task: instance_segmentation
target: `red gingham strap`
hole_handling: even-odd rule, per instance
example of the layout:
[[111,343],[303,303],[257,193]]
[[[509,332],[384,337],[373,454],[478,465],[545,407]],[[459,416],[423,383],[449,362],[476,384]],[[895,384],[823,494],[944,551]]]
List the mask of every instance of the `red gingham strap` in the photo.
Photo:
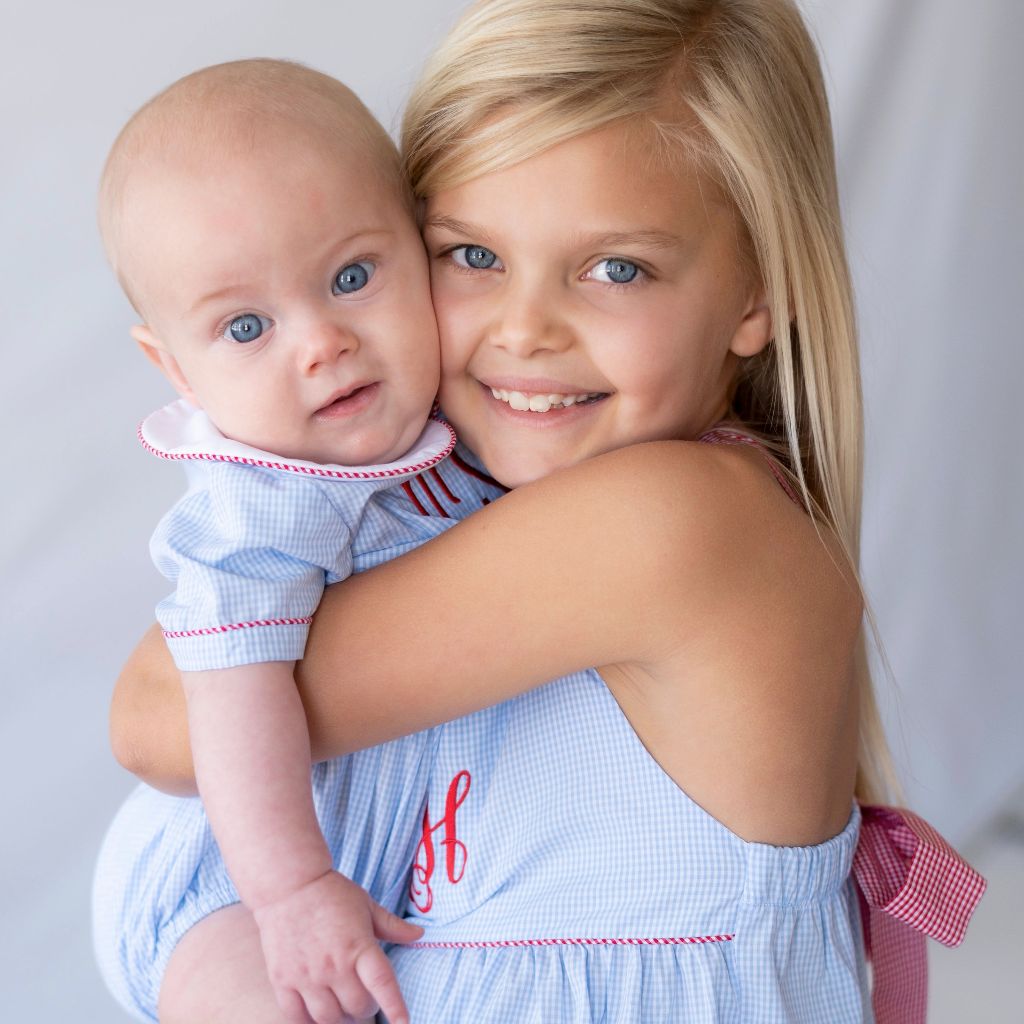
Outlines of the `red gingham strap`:
[[769,468],[784,491],[791,500],[800,507],[804,507],[802,500],[798,497],[786,476],[779,467],[777,462],[762,442],[755,438],[738,431],[723,427],[713,427],[699,436],[698,441],[704,443],[715,443],[729,445],[747,445],[759,451],[766,461]]
[[867,954],[873,963],[873,1007],[877,1024],[924,1024],[926,1018],[927,982],[926,935],[950,947],[962,943],[967,925],[986,888],[986,882],[932,827],[908,810],[878,805],[862,805],[862,826],[852,868],[860,896]]

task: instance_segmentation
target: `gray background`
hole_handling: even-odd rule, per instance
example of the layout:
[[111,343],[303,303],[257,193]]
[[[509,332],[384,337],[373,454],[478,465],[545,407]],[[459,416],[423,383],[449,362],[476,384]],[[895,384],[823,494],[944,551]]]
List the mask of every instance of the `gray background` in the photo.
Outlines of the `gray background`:
[[[179,0],[174,4],[4,3],[0,66],[4,157],[0,170],[4,376],[0,439],[7,467],[0,536],[4,710],[0,731],[6,828],[0,854],[6,899],[0,925],[0,1016],[34,1022],[124,1020],[97,979],[89,944],[88,897],[92,863],[106,823],[132,783],[107,753],[105,715],[111,683],[164,588],[147,559],[147,536],[182,482],[134,443],[135,423],[169,394],[127,337],[132,315],[105,267],[94,226],[94,189],[106,150],[127,115],[170,80],[207,63],[255,55],[291,57],[342,77],[391,128],[422,60],[462,6],[461,0],[288,3]],[[969,12],[956,0],[811,0],[806,5],[825,52],[834,104],[845,208],[862,320],[868,439],[864,571],[899,689],[879,681],[912,804],[954,840],[974,844],[1024,779],[1024,702],[1017,659],[1022,561],[1016,526],[1024,490],[1016,399],[1024,365],[1017,301],[1023,279],[1021,177],[1024,155],[1017,100],[1024,91],[1017,51],[1024,38],[1024,6],[1015,0],[977,0]],[[1016,1011],[992,1001],[986,1020],[1012,1020]],[[989,896],[989,904],[1020,903],[1018,888]],[[1004,873],[1013,884],[1024,860],[1012,858]]]

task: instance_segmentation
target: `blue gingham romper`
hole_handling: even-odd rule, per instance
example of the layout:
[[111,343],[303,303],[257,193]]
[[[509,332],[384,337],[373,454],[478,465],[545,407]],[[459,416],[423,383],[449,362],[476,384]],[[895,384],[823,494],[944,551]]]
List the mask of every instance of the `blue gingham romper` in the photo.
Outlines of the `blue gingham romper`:
[[156,566],[176,587],[157,607],[156,613],[172,656],[181,672],[225,669],[259,662],[292,661],[302,658],[311,619],[326,586],[344,580],[353,570],[351,543],[373,494],[438,466],[453,450],[456,436],[447,423],[429,420],[414,446],[397,461],[377,466],[337,466],[283,458],[224,437],[203,411],[180,399],[151,414],[139,427],[140,442],[154,455],[180,463],[186,470],[188,490],[160,520],[149,547]]
[[[144,785],[137,787],[118,812],[104,840],[93,879],[93,941],[101,972],[114,997],[137,1019],[155,1022],[159,985],[170,954],[180,937],[204,916],[238,901],[199,800],[170,797]],[[430,730],[340,760],[315,765],[312,774],[314,804],[337,869],[368,889],[379,902],[395,911],[401,908],[436,737]],[[349,547],[353,572],[360,572],[412,550],[506,492],[481,469],[472,455],[459,446],[446,458],[416,475],[402,475],[396,485],[367,495],[363,484],[332,480],[332,489],[352,488],[359,509]],[[218,442],[184,404],[162,410],[176,422],[146,424],[139,437],[151,450],[184,460],[190,450],[188,432],[199,431],[193,448],[209,452]],[[202,651],[234,657],[241,648]],[[449,437],[446,425],[440,436],[435,433],[429,447],[436,452],[438,436]],[[236,454],[239,447],[229,442],[223,452]],[[319,599],[319,589],[313,589],[311,609]]]
[[[816,847],[782,848],[742,841],[687,797],[648,754],[597,672],[589,669],[470,716],[314,769],[314,785],[321,822],[340,870],[367,888],[376,900],[425,926],[421,941],[389,950],[415,1024],[538,1024],[598,1022],[694,1022],[698,1024],[862,1024],[871,1020],[859,911],[850,873],[861,818],[855,806],[843,832]],[[160,979],[176,940],[203,916],[236,900],[197,801],[165,797],[143,787],[127,802],[111,829],[100,860],[95,887],[96,946],[106,979],[119,1000],[140,1019],[153,1021]],[[453,648],[457,651],[458,625],[451,624]]]

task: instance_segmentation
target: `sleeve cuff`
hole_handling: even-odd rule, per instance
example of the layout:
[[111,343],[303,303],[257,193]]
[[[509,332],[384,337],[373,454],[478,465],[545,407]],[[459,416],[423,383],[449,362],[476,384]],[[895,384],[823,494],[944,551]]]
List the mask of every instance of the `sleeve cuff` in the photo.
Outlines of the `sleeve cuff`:
[[241,665],[277,661],[295,661],[302,658],[309,629],[310,618],[294,618],[244,622],[188,631],[164,630],[164,636],[179,671],[203,671],[236,667]]

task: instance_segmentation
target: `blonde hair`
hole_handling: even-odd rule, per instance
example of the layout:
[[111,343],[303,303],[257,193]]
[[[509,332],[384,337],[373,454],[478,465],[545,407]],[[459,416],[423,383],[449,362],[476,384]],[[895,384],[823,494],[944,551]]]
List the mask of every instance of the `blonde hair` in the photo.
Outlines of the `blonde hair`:
[[397,148],[384,129],[352,91],[336,79],[292,61],[258,58],[212,65],[181,78],[152,98],[129,119],[112,145],[102,173],[99,188],[98,219],[105,250],[122,286],[136,304],[120,261],[119,244],[125,199],[133,175],[150,166],[165,164],[187,166],[191,160],[208,160],[217,146],[241,143],[252,148],[259,145],[262,137],[281,127],[299,132],[309,146],[321,152],[364,150],[383,180],[393,186],[403,201],[411,203]]
[[[484,174],[510,166],[576,136],[624,120],[645,122],[659,151],[680,154],[714,177],[735,207],[767,296],[774,326],[773,344],[741,364],[732,398],[732,415],[771,447],[793,475],[810,513],[832,527],[857,574],[862,484],[862,410],[856,326],[842,234],[828,103],[815,47],[793,0],[482,0],[470,8],[430,60],[406,110],[401,141],[406,170],[416,196],[424,199]],[[856,795],[867,802],[883,798],[894,777],[873,691],[862,628],[856,656],[861,731]],[[678,116],[672,124],[661,117],[668,101]]]

